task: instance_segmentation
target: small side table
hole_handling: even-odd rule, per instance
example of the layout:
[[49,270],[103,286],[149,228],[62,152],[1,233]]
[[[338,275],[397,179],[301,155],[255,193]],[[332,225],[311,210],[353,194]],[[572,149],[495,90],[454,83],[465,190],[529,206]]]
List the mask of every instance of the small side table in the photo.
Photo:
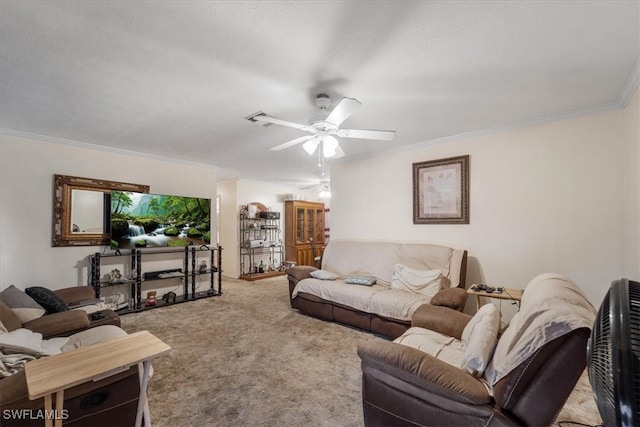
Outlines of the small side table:
[[[145,425],[150,427],[150,419],[146,392],[151,359],[170,350],[169,346],[147,331],[142,331],[133,334],[59,354],[31,361],[25,364],[25,372],[29,399],[34,400],[44,396],[45,413],[55,415],[55,427],[61,427],[64,399],[64,390],[86,382],[103,378],[118,373],[135,365],[139,365],[140,387],[140,395],[135,427],[141,426],[142,417],[144,412]],[[45,419],[45,427],[52,427],[52,419],[48,415]],[[55,395],[55,412],[53,411],[52,399]]]
[[473,290],[472,287],[477,285],[473,285],[466,291],[470,295],[475,295],[477,303],[477,309],[481,307],[480,297],[485,297],[499,299],[516,301],[520,301],[523,293],[523,289],[514,289],[504,288],[503,292],[499,293],[494,292],[490,293],[484,291],[478,290]]

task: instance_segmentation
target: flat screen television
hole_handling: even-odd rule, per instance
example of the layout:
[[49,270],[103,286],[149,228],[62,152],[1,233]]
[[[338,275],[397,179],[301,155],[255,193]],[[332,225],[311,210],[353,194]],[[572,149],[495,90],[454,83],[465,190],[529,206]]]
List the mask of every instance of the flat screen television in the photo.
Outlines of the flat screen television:
[[150,247],[176,247],[209,244],[211,239],[210,222],[211,200],[204,198],[112,191],[111,196],[110,222],[111,244],[112,249],[128,249]]

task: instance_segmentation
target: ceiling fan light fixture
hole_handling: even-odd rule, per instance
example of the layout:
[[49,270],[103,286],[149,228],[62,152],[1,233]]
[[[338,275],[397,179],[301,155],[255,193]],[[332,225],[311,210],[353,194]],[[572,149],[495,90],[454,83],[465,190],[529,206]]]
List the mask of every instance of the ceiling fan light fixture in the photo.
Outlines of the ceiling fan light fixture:
[[329,190],[328,189],[324,189],[319,192],[319,197],[322,198],[330,198],[331,196],[331,194]]
[[330,158],[336,155],[338,147],[338,142],[334,137],[330,136],[325,136],[323,140],[323,154],[325,158]]
[[315,151],[316,150],[319,143],[319,142],[318,138],[314,138],[309,140],[303,144],[303,149],[310,155],[312,155]]

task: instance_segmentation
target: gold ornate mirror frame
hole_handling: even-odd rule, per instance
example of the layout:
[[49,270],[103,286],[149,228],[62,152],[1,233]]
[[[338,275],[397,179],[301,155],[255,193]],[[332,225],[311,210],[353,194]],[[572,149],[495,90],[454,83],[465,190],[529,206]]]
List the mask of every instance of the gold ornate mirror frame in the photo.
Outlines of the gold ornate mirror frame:
[[[110,234],[104,232],[104,223],[102,232],[77,232],[73,230],[72,217],[72,194],[74,190],[82,190],[107,194],[113,191],[122,191],[148,193],[150,188],[148,185],[144,185],[62,175],[54,174],[53,201],[52,247],[65,246],[97,246],[109,244]],[[100,209],[103,213],[107,207],[101,205]]]

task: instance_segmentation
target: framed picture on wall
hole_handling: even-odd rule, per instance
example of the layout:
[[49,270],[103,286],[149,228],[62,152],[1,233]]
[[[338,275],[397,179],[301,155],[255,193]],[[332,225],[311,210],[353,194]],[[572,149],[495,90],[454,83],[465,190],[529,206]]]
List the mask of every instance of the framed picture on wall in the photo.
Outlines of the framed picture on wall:
[[413,164],[413,224],[469,224],[469,155],[421,162]]

